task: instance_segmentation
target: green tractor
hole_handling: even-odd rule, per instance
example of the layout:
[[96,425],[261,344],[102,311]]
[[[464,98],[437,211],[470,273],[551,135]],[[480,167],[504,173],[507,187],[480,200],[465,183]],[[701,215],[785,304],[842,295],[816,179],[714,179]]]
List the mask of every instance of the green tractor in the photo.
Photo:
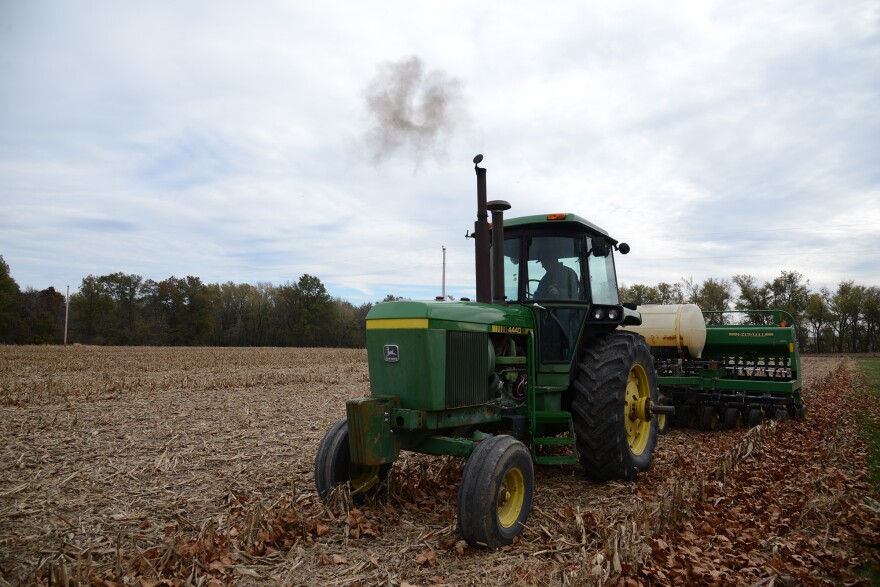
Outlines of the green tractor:
[[659,405],[652,352],[641,335],[620,328],[642,323],[636,307],[620,304],[613,252],[627,253],[630,248],[587,220],[569,213],[503,219],[508,202],[486,200],[486,173],[479,154],[474,160],[477,177],[478,213],[473,236],[476,242],[476,299],[386,302],[372,307],[366,322],[371,396],[346,401],[346,418],[333,425],[319,445],[314,469],[318,493],[326,500],[335,484],[347,484],[354,499],[360,501],[378,489],[402,450],[467,458],[456,504],[460,535],[472,546],[494,549],[509,543],[521,532],[533,504],[534,464],[561,465],[581,463],[588,478],[599,482],[615,479],[631,480],[650,467],[657,434],[657,414],[673,414],[673,407]]

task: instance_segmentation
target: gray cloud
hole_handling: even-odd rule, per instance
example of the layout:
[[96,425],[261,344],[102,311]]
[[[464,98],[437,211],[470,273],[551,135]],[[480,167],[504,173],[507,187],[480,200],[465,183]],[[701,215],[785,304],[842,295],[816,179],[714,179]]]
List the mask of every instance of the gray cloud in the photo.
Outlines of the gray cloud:
[[70,228],[93,232],[106,233],[125,233],[132,234],[138,230],[138,226],[133,223],[125,221],[100,218],[83,218],[81,219],[71,219],[65,224]]
[[473,244],[461,237],[474,220],[473,154],[485,153],[490,197],[511,201],[511,216],[571,210],[633,245],[633,253],[619,259],[620,279],[630,284],[753,273],[760,280],[772,279],[782,268],[799,270],[817,287],[848,279],[875,285],[880,274],[880,109],[880,12],[872,2],[831,4],[790,0],[754,5],[712,2],[628,5],[561,1],[549,20],[542,5],[375,3],[368,6],[329,0],[319,5],[268,0],[259,11],[230,0],[132,4],[95,0],[87,11],[71,0],[0,3],[0,250],[21,286],[75,285],[88,273],[135,272],[151,278],[192,274],[209,281],[284,282],[307,272],[320,276],[334,294],[365,302],[393,293],[432,297],[439,292],[441,245],[447,247],[447,289],[457,296],[473,294]]

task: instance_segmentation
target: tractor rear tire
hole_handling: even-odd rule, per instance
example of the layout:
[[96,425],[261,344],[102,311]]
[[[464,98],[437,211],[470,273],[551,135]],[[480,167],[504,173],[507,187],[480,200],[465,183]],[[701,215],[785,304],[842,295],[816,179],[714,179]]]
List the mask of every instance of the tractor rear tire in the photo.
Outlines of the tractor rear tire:
[[699,409],[699,427],[701,430],[708,431],[714,430],[718,428],[720,418],[717,408],[713,406],[701,406]]
[[315,479],[317,491],[324,502],[328,499],[334,486],[348,482],[352,498],[355,504],[363,504],[367,497],[373,495],[387,478],[391,465],[387,464],[372,466],[364,466],[351,463],[347,420],[343,419],[336,422],[325,435],[320,444],[315,458]]
[[647,417],[646,404],[659,401],[652,354],[645,340],[638,334],[626,331],[614,331],[591,342],[582,352],[573,384],[575,395],[572,405],[572,413],[580,461],[588,478],[600,482],[616,479],[633,480],[639,471],[645,471],[650,467],[657,434],[657,419]]
[[742,413],[738,408],[730,407],[725,410],[724,417],[724,429],[735,429],[741,427],[743,422]]
[[457,502],[458,529],[463,538],[473,547],[494,549],[511,543],[515,537],[521,533],[530,511],[534,492],[534,468],[530,452],[523,443],[508,435],[500,435],[491,437],[479,442],[465,464]]

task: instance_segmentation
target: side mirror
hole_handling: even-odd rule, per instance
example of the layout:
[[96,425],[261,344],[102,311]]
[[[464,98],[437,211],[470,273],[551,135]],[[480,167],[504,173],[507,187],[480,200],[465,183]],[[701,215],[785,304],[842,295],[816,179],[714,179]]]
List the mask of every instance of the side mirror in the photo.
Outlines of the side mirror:
[[625,255],[629,253],[630,251],[630,246],[626,243],[620,243],[615,247],[621,254]]
[[610,249],[607,243],[604,239],[600,238],[594,238],[592,241],[592,247],[590,251],[590,254],[596,257],[607,257],[610,253]]

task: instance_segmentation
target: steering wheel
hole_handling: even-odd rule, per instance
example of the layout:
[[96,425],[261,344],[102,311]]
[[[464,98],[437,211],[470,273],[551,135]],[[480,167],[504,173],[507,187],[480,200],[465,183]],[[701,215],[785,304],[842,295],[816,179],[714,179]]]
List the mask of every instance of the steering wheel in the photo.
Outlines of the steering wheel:
[[527,286],[526,295],[526,299],[530,299],[534,297],[533,293],[530,290],[530,286],[528,286],[530,284],[534,282],[535,283],[539,285],[535,287],[535,291],[537,291],[538,287],[540,284],[540,280],[538,279],[529,279],[528,282]]
[[542,285],[540,279],[530,279],[526,286],[526,299],[529,300],[536,296],[531,292],[531,283],[536,283],[539,284],[535,286],[535,291],[538,291],[538,286]]

